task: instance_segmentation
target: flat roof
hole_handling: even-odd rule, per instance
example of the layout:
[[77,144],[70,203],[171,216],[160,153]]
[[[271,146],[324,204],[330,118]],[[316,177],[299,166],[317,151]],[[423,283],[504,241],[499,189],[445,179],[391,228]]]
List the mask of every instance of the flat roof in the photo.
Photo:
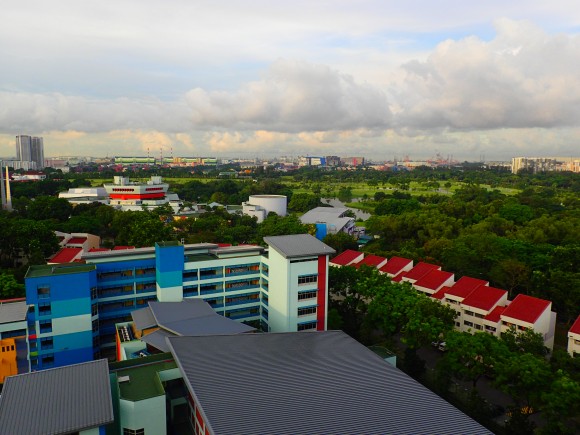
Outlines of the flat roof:
[[200,411],[213,434],[261,434],[265,433],[292,434],[339,433],[389,434],[402,433],[490,434],[488,430],[432,392],[341,331],[306,332],[229,335],[205,337],[172,337],[167,339],[190,393],[200,406]]
[[92,264],[72,263],[67,263],[65,264],[39,265],[34,265],[30,266],[26,274],[25,278],[34,278],[38,277],[62,275],[69,274],[89,272],[96,269],[96,265]]
[[[150,398],[164,395],[165,391],[157,373],[161,371],[177,368],[175,361],[170,361],[163,361],[141,365],[119,370],[116,372],[120,393],[120,398],[134,402]],[[127,376],[130,378],[125,381],[118,381],[122,376]]]
[[22,300],[12,301],[8,300],[6,301],[0,301],[0,324],[25,321],[28,310],[28,306],[26,300]]
[[11,435],[15,433],[28,434],[61,434],[75,432],[110,424],[114,419],[107,359],[94,361],[8,377],[5,382],[0,401],[0,435]]
[[264,241],[272,248],[282,255],[285,258],[292,258],[319,255],[331,255],[335,253],[335,250],[309,234],[297,234],[295,235],[288,235],[264,237]]

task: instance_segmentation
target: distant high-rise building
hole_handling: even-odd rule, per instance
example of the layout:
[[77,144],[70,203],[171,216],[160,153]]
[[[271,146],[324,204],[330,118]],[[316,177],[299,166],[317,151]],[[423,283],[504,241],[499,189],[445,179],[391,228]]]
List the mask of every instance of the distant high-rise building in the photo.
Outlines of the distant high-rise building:
[[43,137],[33,137],[26,135],[20,135],[16,137],[16,159],[21,162],[34,162],[35,169],[44,169],[44,160]]

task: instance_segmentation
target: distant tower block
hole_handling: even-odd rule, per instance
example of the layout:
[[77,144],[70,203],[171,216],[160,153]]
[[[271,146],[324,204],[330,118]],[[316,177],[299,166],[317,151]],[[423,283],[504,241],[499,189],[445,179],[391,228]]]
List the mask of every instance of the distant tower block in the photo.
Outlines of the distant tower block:
[[[7,166],[6,169],[6,210],[11,211],[12,211],[12,205],[11,196],[10,183],[9,170]],[[1,171],[1,164],[0,166],[0,173]]]
[[0,161],[0,188],[1,206],[2,210],[6,209],[7,205],[5,189],[3,174],[3,163],[1,159]]

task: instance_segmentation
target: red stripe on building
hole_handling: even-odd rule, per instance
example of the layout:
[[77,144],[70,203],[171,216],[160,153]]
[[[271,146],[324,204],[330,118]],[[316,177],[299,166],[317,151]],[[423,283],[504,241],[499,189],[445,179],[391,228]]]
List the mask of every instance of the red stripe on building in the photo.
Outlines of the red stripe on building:
[[164,198],[164,194],[165,193],[161,192],[160,193],[138,194],[116,194],[112,193],[109,195],[111,199],[132,200],[130,199],[151,199]]
[[317,331],[325,331],[326,309],[326,302],[327,274],[327,255],[320,255],[318,258],[318,286],[317,303],[318,307],[317,312]]

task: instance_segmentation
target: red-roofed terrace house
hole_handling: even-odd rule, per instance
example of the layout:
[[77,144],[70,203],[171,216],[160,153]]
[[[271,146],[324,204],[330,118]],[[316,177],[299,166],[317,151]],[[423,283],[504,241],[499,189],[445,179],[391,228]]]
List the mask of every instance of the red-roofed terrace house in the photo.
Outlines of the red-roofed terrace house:
[[488,317],[497,307],[506,305],[508,293],[504,290],[484,285],[480,285],[473,290],[468,296],[464,298],[460,305],[462,311],[460,329],[462,331],[484,331],[497,336],[501,335],[499,326],[500,318],[498,314],[496,321],[492,321],[493,317]]
[[434,270],[441,270],[440,266],[422,262],[421,262],[416,265],[409,271],[402,275],[402,281],[408,282],[412,284],[426,275],[430,272]]
[[339,267],[353,265],[363,260],[364,256],[364,253],[358,251],[350,250],[346,250],[329,261],[329,266]]
[[371,267],[379,269],[387,263],[387,258],[375,255],[368,255],[361,261],[355,264],[355,267],[358,268],[361,266],[365,265]]
[[379,268],[380,273],[383,273],[392,278],[402,272],[406,272],[410,271],[413,267],[413,261],[405,258],[399,257],[391,257],[383,266]]
[[452,273],[434,269],[430,271],[425,275],[419,279],[414,282],[413,287],[417,290],[427,294],[432,295],[440,289],[445,286],[449,286],[453,285],[454,281],[454,274]]
[[514,327],[516,331],[524,331],[531,328],[534,332],[543,334],[545,346],[553,350],[556,317],[556,313],[551,311],[552,301],[545,300],[522,294],[519,294],[507,307],[500,316],[501,320],[501,333],[505,332]]
[[568,333],[568,344],[567,348],[568,352],[571,356],[580,355],[580,315],[574,323],[570,329]]

